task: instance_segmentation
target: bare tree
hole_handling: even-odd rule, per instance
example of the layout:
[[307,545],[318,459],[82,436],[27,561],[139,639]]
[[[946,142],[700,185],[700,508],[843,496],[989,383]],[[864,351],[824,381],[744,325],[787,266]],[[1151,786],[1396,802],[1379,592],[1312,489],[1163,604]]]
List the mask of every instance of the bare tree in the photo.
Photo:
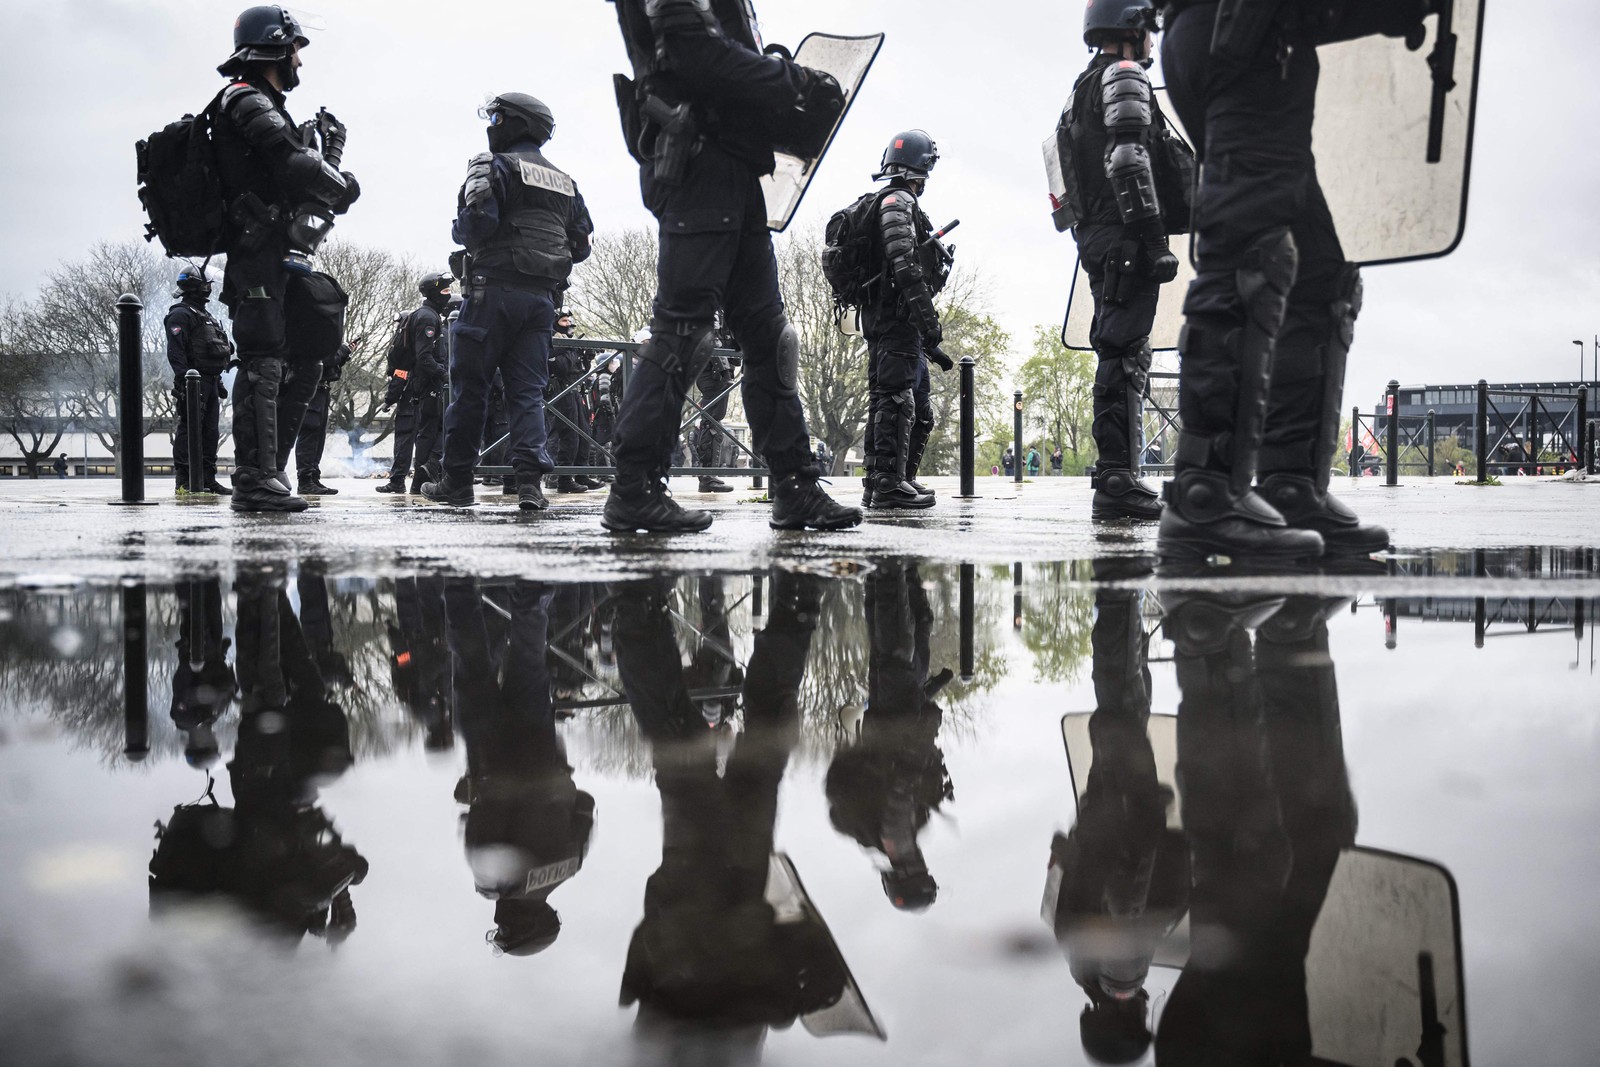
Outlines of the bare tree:
[[[346,312],[345,334],[354,356],[330,395],[329,424],[348,436],[354,454],[384,439],[393,427],[386,419],[380,424],[382,400],[387,386],[387,355],[397,316],[416,307],[422,300],[417,286],[424,269],[409,259],[383,249],[335,241],[318,253],[319,269],[335,278],[351,299]],[[372,431],[377,435],[369,442],[362,435]]]
[[45,363],[38,352],[27,347],[27,309],[9,301],[0,312],[0,425],[16,444],[31,478],[38,478],[40,462],[55,452],[65,431],[68,396],[51,384]]
[[824,237],[818,229],[795,231],[782,240],[777,249],[780,281],[789,318],[799,334],[801,353],[800,394],[812,432],[827,444],[837,470],[847,451],[861,440],[868,414],[867,349],[863,338],[845,335],[838,327],[831,288],[820,268]]
[[594,235],[592,255],[575,268],[566,301],[575,314],[580,328],[590,337],[627,341],[649,322],[656,287],[657,237],[653,231],[639,228]]

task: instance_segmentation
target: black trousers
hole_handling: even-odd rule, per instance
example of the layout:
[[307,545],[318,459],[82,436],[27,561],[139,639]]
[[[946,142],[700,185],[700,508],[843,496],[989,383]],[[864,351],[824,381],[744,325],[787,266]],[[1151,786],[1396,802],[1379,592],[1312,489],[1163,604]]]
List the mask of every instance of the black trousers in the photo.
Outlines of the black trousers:
[[415,455],[417,474],[421,473],[424,465],[442,458],[444,401],[438,396],[428,395],[421,398],[403,397],[396,409],[394,461],[391,465],[391,478],[404,478],[411,467]]
[[[750,166],[709,145],[691,161],[683,183],[669,187],[656,180],[652,164],[641,167],[641,187],[645,205],[660,222],[657,288],[651,329],[658,335],[693,335],[710,329],[719,308],[743,347],[745,362],[742,396],[756,451],[779,477],[812,462],[805,416],[798,394],[781,383],[777,361],[779,337],[786,321],[761,184]],[[655,472],[668,468],[693,368],[670,373],[654,362],[640,360],[623,398],[617,426],[617,461],[621,471]]]
[[1095,309],[1089,339],[1097,357],[1092,432],[1102,467],[1129,468],[1137,458],[1130,447],[1131,421],[1136,417],[1128,391],[1135,383],[1134,376],[1148,370],[1139,366],[1155,320],[1160,286],[1153,278],[1127,274],[1116,279],[1116,301],[1106,298],[1108,261],[1119,258],[1127,233],[1121,224],[1082,223],[1075,232],[1085,273],[1089,280]]
[[[733,379],[731,368],[723,359],[714,358],[700,371],[695,384],[700,396],[700,405],[703,413],[720,422],[726,417],[729,405],[729,388]],[[696,439],[693,461],[703,467],[720,466],[717,460],[726,438],[713,424],[705,423]]]
[[173,441],[173,463],[178,487],[187,485],[189,470],[189,434],[198,431],[201,439],[204,480],[208,482],[216,478],[220,435],[220,406],[219,387],[220,375],[202,375],[200,388],[202,405],[200,427],[194,428],[189,427],[187,406],[182,379],[177,379],[177,423]]
[[296,470],[302,475],[315,471],[320,477],[320,467],[325,448],[331,391],[327,383],[320,383],[306,410],[295,443]]
[[502,380],[511,432],[510,457],[519,477],[536,477],[554,467],[546,447],[545,397],[555,313],[553,298],[548,290],[518,288],[492,284],[474,290],[467,298],[455,327],[451,374],[452,397],[445,414],[444,469],[458,479],[470,479],[476,465],[489,413],[490,394],[497,372]]
[[[321,379],[321,362],[295,360],[287,341],[285,302],[288,276],[281,262],[287,250],[280,242],[271,242],[256,251],[230,250],[221,297],[229,309],[234,341],[244,370],[235,380],[233,415],[236,467],[269,471],[285,470],[301,421]],[[257,407],[264,404],[275,411],[275,455],[261,456]]]
[[579,389],[571,389],[558,399],[553,399],[578,377],[574,374],[563,378],[552,379],[548,391],[550,398],[546,402],[549,449],[550,456],[556,466],[571,466],[582,462],[587,454],[587,442],[580,432],[579,427],[587,428],[579,398]]
[[[1342,382],[1326,382],[1321,347],[1331,328],[1331,310],[1346,261],[1328,206],[1317,179],[1311,135],[1320,65],[1315,48],[1294,48],[1286,67],[1279,62],[1271,39],[1248,64],[1236,66],[1214,59],[1209,51],[1218,6],[1201,4],[1182,10],[1163,35],[1162,60],[1171,99],[1203,162],[1195,214],[1197,275],[1187,295],[1184,312],[1190,322],[1226,331],[1245,323],[1246,311],[1234,274],[1254,242],[1269,232],[1288,228],[1298,249],[1298,268],[1273,362],[1265,435],[1266,449],[1281,449],[1316,435],[1324,387],[1342,388]],[[1185,428],[1207,436],[1229,432],[1235,422],[1240,368],[1226,357],[1203,363],[1184,354],[1179,394],[1180,414]]]

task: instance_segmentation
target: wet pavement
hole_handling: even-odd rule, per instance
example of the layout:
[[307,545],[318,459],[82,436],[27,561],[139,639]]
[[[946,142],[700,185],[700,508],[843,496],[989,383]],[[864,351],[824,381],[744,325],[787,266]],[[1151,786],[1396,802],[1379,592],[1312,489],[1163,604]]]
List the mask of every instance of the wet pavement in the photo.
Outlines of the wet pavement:
[[1600,489],[1587,485],[1346,487],[1363,513],[1394,528],[1397,550],[1359,573],[1177,579],[1151,574],[1149,530],[1092,527],[1082,485],[981,481],[985,499],[822,539],[772,533],[757,503],[724,502],[713,535],[654,543],[600,534],[593,500],[532,520],[494,503],[462,516],[375,497],[359,482],[305,517],[250,518],[208,505],[106,508],[107,483],[0,487],[8,557],[0,562],[0,1061],[7,1064],[548,1063],[637,1064],[1322,1063],[1358,1066],[1591,1062],[1600,1024],[1587,1000],[1600,982],[1600,919],[1586,902],[1600,872],[1592,831],[1600,816],[1600,655],[1592,629],[1600,604]]

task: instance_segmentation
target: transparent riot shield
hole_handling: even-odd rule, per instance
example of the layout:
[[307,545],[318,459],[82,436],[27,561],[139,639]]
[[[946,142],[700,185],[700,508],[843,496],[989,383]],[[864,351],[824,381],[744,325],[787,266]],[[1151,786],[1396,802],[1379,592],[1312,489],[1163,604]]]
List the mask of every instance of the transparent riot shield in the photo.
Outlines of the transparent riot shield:
[[[1466,227],[1485,0],[1450,0],[1447,11],[1425,19],[1426,35],[1418,50],[1397,38],[1374,36],[1319,47],[1321,69],[1313,134],[1318,175],[1348,260],[1368,266],[1442,257],[1456,249]],[[1157,351],[1176,349],[1181,320],[1181,304],[1194,273],[1187,241],[1173,240],[1181,263],[1178,277],[1163,288],[1150,344]],[[1075,271],[1061,337],[1066,347],[1087,351],[1094,304],[1082,267]],[[1157,90],[1168,119],[1178,122],[1162,91]]]
[[[816,1036],[829,1036],[839,1034],[857,1034],[886,1040],[886,1033],[867,1004],[861,990],[828,930],[828,945],[845,977],[845,986],[838,1000],[830,1006],[802,1016],[801,1021],[807,1031]],[[778,923],[814,923],[827,932],[827,925],[812,902],[787,854],[774,852],[769,859],[769,873],[764,895]]]
[[833,126],[813,144],[787,151],[779,149],[775,172],[761,179],[766,203],[769,229],[780,233],[789,225],[834,137],[847,114],[884,41],[884,34],[859,37],[848,37],[817,33],[806,36],[794,54],[794,61],[803,66],[828,73],[836,79],[845,93],[845,104]]

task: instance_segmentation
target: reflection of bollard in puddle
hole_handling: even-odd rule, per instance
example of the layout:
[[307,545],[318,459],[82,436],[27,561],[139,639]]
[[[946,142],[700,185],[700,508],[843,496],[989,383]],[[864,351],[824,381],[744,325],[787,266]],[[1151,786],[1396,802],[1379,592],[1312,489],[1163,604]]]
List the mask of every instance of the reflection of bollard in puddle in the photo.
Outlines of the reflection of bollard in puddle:
[[125,723],[125,739],[124,756],[131,762],[142,762],[149,755],[149,737],[147,687],[148,662],[147,655],[147,632],[146,589],[143,584],[125,586],[122,591],[123,619],[123,660]]
[[202,390],[202,379],[199,371],[191,368],[184,375],[184,392],[185,416],[188,428],[187,445],[188,478],[186,488],[191,493],[205,492],[207,481],[204,462],[202,429],[204,424]]
[[971,682],[975,675],[974,631],[975,627],[975,564],[965,563],[959,566],[960,648],[960,677],[963,682]]

